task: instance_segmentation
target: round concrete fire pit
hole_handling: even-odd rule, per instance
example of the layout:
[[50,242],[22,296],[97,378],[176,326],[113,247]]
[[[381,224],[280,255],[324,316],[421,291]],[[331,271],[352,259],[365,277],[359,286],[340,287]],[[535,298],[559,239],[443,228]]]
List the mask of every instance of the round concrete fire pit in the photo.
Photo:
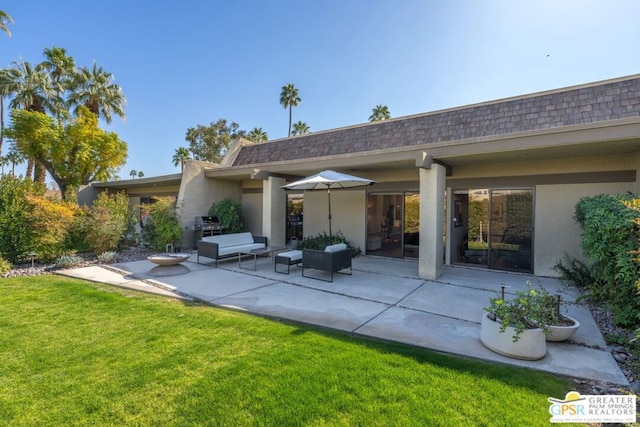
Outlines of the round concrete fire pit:
[[189,268],[180,264],[189,258],[189,254],[179,253],[166,253],[164,254],[158,254],[147,257],[149,261],[158,265],[149,271],[149,275],[158,277],[180,275],[190,272]]
[[152,255],[146,258],[151,262],[160,266],[168,266],[180,264],[188,259],[190,255],[181,253],[166,253],[164,254],[160,254]]

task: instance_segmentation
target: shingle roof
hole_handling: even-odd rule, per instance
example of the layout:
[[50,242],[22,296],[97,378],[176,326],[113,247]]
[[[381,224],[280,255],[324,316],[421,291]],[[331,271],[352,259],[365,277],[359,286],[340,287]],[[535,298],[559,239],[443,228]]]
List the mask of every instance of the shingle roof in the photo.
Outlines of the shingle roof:
[[363,152],[376,150],[474,138],[495,136],[613,120],[640,116],[640,76],[633,76],[626,79],[557,91],[436,112],[305,135],[266,143],[243,146],[235,160],[234,166],[257,164]]

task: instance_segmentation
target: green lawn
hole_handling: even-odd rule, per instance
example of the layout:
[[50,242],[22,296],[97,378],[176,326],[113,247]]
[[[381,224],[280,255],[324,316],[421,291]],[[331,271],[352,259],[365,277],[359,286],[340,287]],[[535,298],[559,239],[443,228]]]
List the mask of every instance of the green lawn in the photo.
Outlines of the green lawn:
[[549,425],[547,397],[563,397],[571,388],[570,381],[547,374],[447,356],[412,347],[356,338],[340,333],[304,326],[278,322],[246,314],[55,276],[0,279],[0,419],[3,425],[19,426],[120,425],[150,426],[251,425],[280,426],[296,425],[427,426],[489,426]]

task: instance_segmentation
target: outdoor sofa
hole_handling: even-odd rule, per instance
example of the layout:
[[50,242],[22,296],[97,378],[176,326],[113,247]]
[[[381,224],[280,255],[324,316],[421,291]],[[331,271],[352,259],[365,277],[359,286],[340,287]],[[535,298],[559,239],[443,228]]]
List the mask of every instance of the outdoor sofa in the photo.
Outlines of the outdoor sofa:
[[198,252],[197,259],[198,264],[201,256],[215,260],[215,265],[217,268],[217,260],[237,256],[240,251],[249,251],[256,249],[265,248],[267,245],[267,237],[261,236],[254,236],[249,232],[226,234],[204,237],[196,243]]
[[[324,251],[306,249],[302,250],[302,276],[326,281],[333,282],[333,275],[336,271],[338,273],[352,275],[352,262],[353,251],[344,243],[341,243],[327,246]],[[330,273],[330,281],[317,276],[311,276],[305,275],[305,270],[313,269],[320,270]],[[348,273],[341,271],[346,269],[350,269]]]

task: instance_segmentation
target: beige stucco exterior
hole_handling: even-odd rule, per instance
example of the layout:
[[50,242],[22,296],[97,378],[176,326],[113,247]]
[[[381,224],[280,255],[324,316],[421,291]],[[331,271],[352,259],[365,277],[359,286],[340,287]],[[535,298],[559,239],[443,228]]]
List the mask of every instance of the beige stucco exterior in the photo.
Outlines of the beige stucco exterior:
[[[370,192],[401,194],[405,191],[420,192],[419,274],[426,279],[438,278],[445,264],[455,263],[455,242],[462,241],[465,228],[452,227],[456,193],[460,198],[468,189],[529,189],[533,195],[533,273],[542,276],[558,275],[553,267],[565,254],[581,259],[580,230],[573,219],[575,204],[580,198],[605,193],[640,192],[640,106],[640,101],[629,98],[638,90],[622,91],[628,87],[640,87],[640,75],[598,83],[390,120],[388,124],[371,123],[257,144],[241,139],[235,142],[219,165],[195,161],[187,162],[177,190],[175,183],[163,187],[162,180],[143,183],[126,182],[124,186],[133,198],[152,192],[176,193],[177,210],[184,229],[189,230],[196,216],[205,215],[213,202],[229,197],[242,202],[245,229],[257,235],[267,235],[270,244],[284,244],[286,224],[286,193],[281,188],[284,184],[326,169],[331,169],[376,180],[375,186],[362,189],[331,191],[332,231],[343,233],[352,246],[365,250],[367,239],[367,197]],[[328,231],[328,203],[326,190],[304,192],[304,237]],[[284,160],[262,161],[264,157],[276,153],[317,153],[308,157],[292,155]],[[581,101],[593,88],[593,99],[590,105],[580,105]],[[603,86],[612,87],[610,95],[604,96],[599,91]],[[108,183],[97,187],[118,189],[118,184]],[[244,152],[252,160],[238,163]],[[344,138],[352,138],[353,145],[343,144]],[[554,104],[545,104],[547,99],[558,97]],[[317,146],[302,145],[306,141]],[[456,139],[450,135],[464,135]]]
[[[365,246],[366,234],[366,190],[335,190],[331,191],[332,234],[342,233],[352,246],[363,250]],[[328,192],[323,190],[309,191],[304,193],[304,236],[311,236],[329,232],[328,225]]]

